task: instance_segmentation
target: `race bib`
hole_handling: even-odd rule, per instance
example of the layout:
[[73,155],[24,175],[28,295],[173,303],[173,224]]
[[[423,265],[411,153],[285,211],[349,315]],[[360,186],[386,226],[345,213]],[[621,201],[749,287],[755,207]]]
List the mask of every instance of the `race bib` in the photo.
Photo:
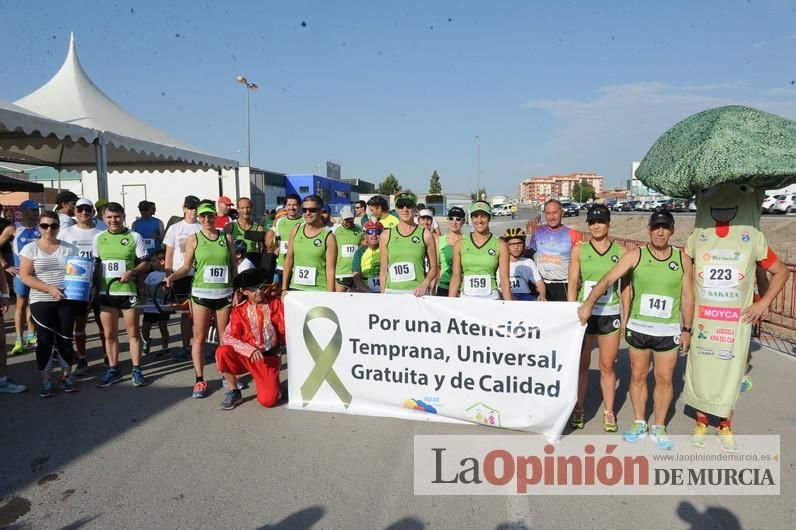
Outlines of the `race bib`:
[[510,288],[513,292],[514,291],[520,288],[521,284],[521,282],[520,278],[516,277],[511,277],[510,280]]
[[465,275],[463,279],[463,293],[468,296],[486,296],[490,294],[492,290],[491,285],[491,279],[489,275]]
[[228,266],[217,266],[205,266],[203,276],[204,283],[217,284],[226,284],[228,276]]
[[294,279],[295,283],[299,285],[314,286],[316,283],[316,268],[312,267],[296,266],[294,273]]
[[641,315],[665,319],[670,318],[672,313],[673,300],[671,297],[656,295],[642,294],[640,302],[640,313]]
[[[613,289],[613,284],[611,284],[603,294],[598,298],[597,303],[606,304],[610,301]],[[584,297],[588,297],[591,292],[598,282],[590,281],[584,281]]]
[[414,264],[410,262],[398,262],[390,265],[389,271],[391,280],[393,283],[415,281],[416,275]]
[[345,258],[352,258],[354,255],[356,251],[357,247],[354,245],[348,244],[344,244],[346,245],[342,245],[341,252],[342,257]]
[[280,240],[279,247],[279,253],[283,255],[287,255],[288,249],[289,242],[284,240]]
[[372,277],[367,279],[367,283],[369,288],[372,292],[376,293],[380,292],[380,279],[377,275],[376,277]]
[[93,251],[91,250],[79,250],[79,255],[82,257],[89,258],[93,258]]
[[126,272],[126,260],[106,260],[102,262],[103,264],[104,278],[120,278],[122,274]]
[[155,239],[143,239],[144,244],[146,249],[150,250],[155,248]]
[[728,288],[737,287],[739,283],[739,272],[737,267],[733,265],[706,265],[703,271],[703,283],[705,287],[718,288]]

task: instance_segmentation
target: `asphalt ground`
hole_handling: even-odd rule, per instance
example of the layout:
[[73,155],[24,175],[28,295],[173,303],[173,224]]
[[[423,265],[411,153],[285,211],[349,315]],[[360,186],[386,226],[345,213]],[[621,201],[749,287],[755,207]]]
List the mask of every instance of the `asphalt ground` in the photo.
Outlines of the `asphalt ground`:
[[[131,383],[129,356],[122,353],[124,381],[107,389],[95,389],[94,382],[103,370],[96,327],[89,324],[88,343],[92,369],[76,394],[60,393],[50,399],[38,398],[38,377],[32,351],[9,359],[9,375],[30,388],[22,395],[0,395],[2,433],[0,437],[0,527],[19,528],[515,528],[791,528],[796,526],[794,443],[796,439],[796,416],[793,412],[796,358],[756,345],[752,364],[753,390],[740,396],[735,422],[737,433],[781,435],[781,496],[739,496],[528,496],[413,496],[413,436],[417,434],[512,434],[508,431],[482,427],[288,410],[284,399],[275,409],[263,409],[254,399],[254,386],[243,391],[246,402],[231,412],[217,410],[223,394],[215,365],[206,368],[212,394],[205,400],[190,399],[193,376],[190,362],[177,362],[168,357],[145,356],[144,370],[152,384],[138,389]],[[602,435],[596,353],[591,367],[586,428],[573,436]],[[617,407],[620,429],[633,419],[627,398],[628,362],[624,344],[617,365],[619,382]],[[673,407],[669,433],[688,434],[693,426],[679,398]],[[680,396],[685,358],[679,361],[674,396]],[[178,325],[173,318],[170,328],[176,350]],[[121,336],[123,353],[128,337]]]

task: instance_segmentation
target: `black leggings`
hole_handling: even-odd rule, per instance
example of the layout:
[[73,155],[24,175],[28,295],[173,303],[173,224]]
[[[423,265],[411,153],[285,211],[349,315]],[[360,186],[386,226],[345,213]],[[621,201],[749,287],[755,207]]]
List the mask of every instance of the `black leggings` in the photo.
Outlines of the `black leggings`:
[[37,337],[36,358],[38,367],[41,372],[45,369],[52,354],[53,346],[57,347],[59,353],[64,362],[71,367],[73,363],[74,354],[73,343],[73,332],[75,319],[78,314],[85,313],[87,303],[78,301],[62,300],[55,302],[35,302],[30,305],[31,313],[37,328]]

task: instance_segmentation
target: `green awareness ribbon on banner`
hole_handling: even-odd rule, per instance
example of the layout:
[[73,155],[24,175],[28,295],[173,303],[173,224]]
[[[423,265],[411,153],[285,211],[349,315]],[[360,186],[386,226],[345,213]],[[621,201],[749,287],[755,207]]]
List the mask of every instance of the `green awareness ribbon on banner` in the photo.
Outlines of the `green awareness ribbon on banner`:
[[[300,388],[304,407],[308,405],[320,388],[323,382],[327,381],[330,386],[347,408],[351,404],[352,397],[334,370],[333,365],[340,352],[342,344],[342,333],[338,317],[332,310],[326,307],[316,307],[308,310],[303,327],[303,335],[306,347],[315,364],[307,378]],[[309,327],[309,322],[317,318],[327,318],[336,324],[335,333],[326,348],[321,348]]]

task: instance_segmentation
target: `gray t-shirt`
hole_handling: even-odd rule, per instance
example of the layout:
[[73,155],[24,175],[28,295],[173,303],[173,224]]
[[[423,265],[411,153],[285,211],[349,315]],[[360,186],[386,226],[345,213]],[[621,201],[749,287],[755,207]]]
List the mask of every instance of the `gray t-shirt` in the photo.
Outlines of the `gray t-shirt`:
[[[60,290],[64,288],[65,271],[68,258],[72,256],[79,256],[79,249],[74,245],[62,240],[53,253],[49,254],[42,250],[36,242],[26,245],[20,252],[20,256],[30,259],[33,263],[33,275],[41,281],[47,284],[57,286]],[[31,288],[30,293],[30,303],[56,301],[50,294]]]

